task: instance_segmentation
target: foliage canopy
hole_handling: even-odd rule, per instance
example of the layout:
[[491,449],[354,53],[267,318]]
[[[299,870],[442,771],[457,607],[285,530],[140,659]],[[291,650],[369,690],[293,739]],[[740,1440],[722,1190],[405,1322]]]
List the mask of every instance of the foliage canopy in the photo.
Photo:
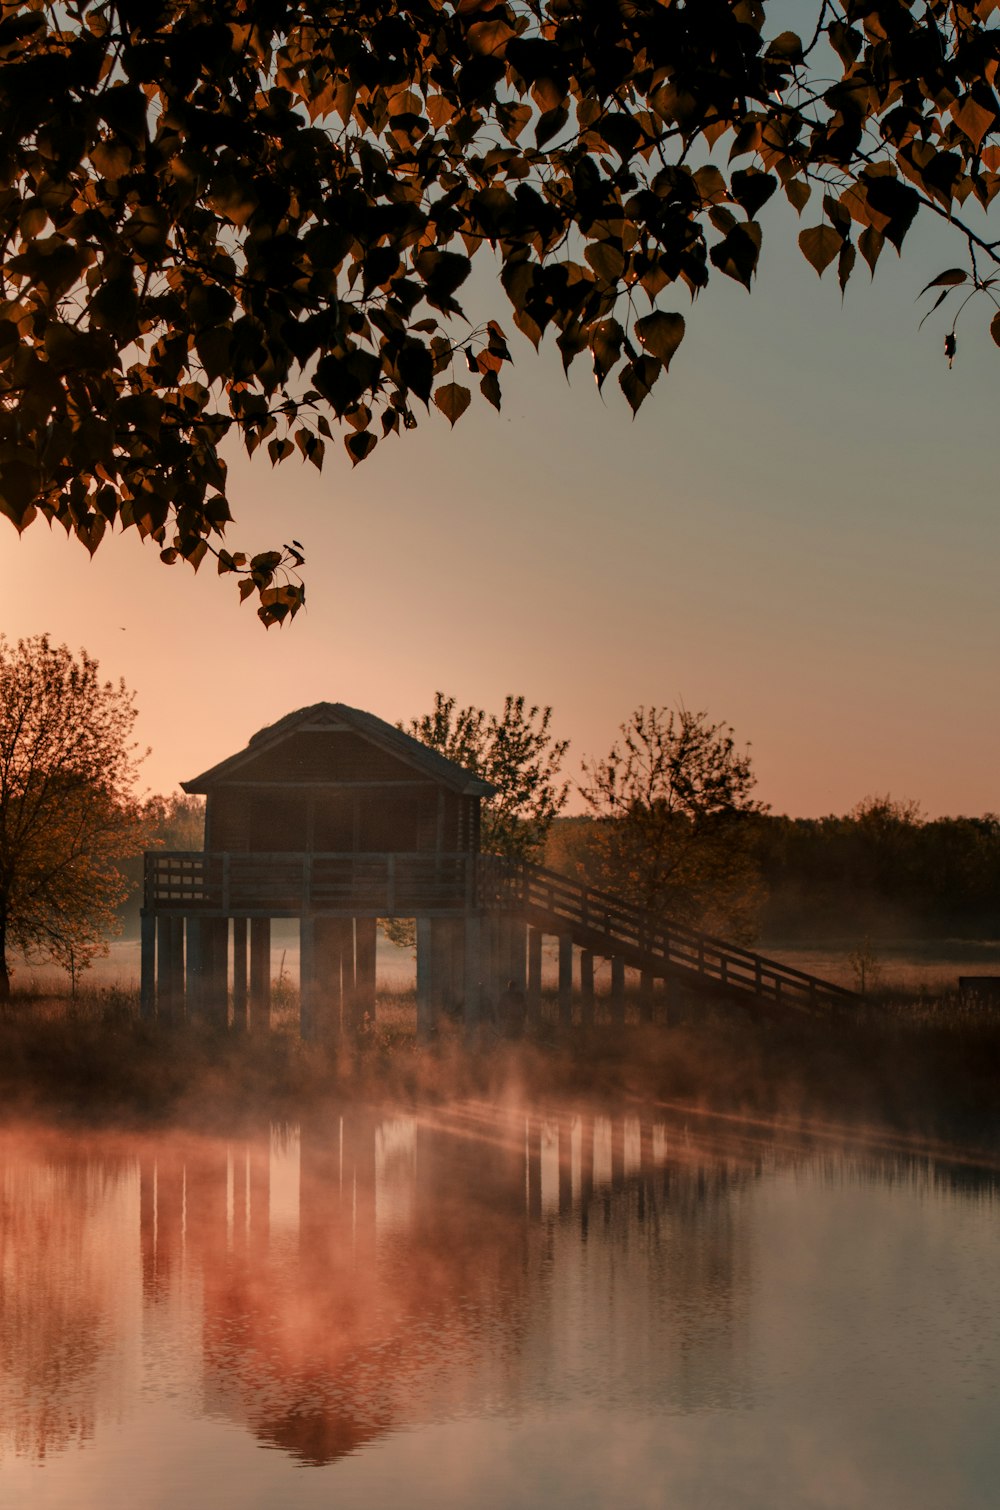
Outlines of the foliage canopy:
[[782,192],[806,221],[798,243],[819,274],[834,263],[843,287],[860,253],[873,271],[886,244],[899,250],[920,213],[947,219],[968,257],[931,283],[941,299],[979,291],[993,314],[998,245],[983,234],[983,216],[1000,188],[997,0],[812,0],[803,34],[768,29],[769,0],[291,0],[3,0],[0,8],[2,295],[0,299],[0,507],[19,530],[42,514],[94,549],[115,521],[158,543],[165,560],[215,558],[269,624],[294,613],[303,600],[298,542],[249,556],[222,546],[230,516],[222,447],[228,436],[280,463],[296,453],[320,467],[336,423],[354,463],[432,403],[454,424],[470,404],[473,384],[498,409],[508,348],[500,323],[465,324],[458,296],[477,253],[492,248],[508,312],[535,345],[552,330],[566,366],[584,356],[601,386],[612,371],[634,412],[667,369],[686,331],[677,297],[698,294],[716,271],[750,288],[762,248],[762,209]]
[[56,961],[75,974],[104,949],[106,936],[117,930],[116,909],[129,887],[116,862],[142,850],[146,830],[133,794],[138,762],[131,736],[136,714],[133,697],[123,685],[99,681],[97,664],[82,651],[78,658],[43,635],[11,644],[0,635],[0,1002],[9,998],[8,950],[12,946]]
[[587,835],[578,864],[592,881],[646,909],[719,933],[751,936],[761,900],[758,869],[752,854],[747,818],[764,810],[752,795],[756,780],[748,748],[740,752],[730,726],[710,720],[705,712],[640,706],[620,729],[620,736],[606,758],[584,762],[581,794],[598,822]]
[[549,829],[568,799],[569,783],[558,777],[569,743],[555,739],[550,730],[552,709],[526,705],[524,696],[507,695],[500,716],[472,706],[459,709],[455,700],[437,691],[432,712],[410,721],[406,732],[492,784],[497,792],[482,803],[481,849],[513,859],[537,860],[542,856]]

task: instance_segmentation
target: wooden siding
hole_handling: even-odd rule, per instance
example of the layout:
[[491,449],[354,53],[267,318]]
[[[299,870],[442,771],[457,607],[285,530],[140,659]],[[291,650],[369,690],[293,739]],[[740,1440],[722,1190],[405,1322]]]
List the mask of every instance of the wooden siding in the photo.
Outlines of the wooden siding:
[[331,785],[221,787],[208,795],[206,809],[206,849],[234,853],[322,852],[363,853],[455,851],[469,846],[458,843],[457,820],[460,799],[425,782],[400,784],[338,787]]

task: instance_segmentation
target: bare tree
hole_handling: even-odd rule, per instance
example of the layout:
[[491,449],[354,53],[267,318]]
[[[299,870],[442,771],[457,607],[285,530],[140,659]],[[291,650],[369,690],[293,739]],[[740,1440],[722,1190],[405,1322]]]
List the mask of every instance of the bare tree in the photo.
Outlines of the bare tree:
[[100,682],[97,663],[82,650],[78,656],[41,635],[11,644],[0,635],[0,1002],[10,999],[9,949],[17,946],[27,954],[54,959],[75,974],[105,947],[107,936],[117,930],[115,911],[129,886],[116,863],[143,847],[144,827],[134,790],[140,756],[131,737],[136,714],[133,696],[122,683]]

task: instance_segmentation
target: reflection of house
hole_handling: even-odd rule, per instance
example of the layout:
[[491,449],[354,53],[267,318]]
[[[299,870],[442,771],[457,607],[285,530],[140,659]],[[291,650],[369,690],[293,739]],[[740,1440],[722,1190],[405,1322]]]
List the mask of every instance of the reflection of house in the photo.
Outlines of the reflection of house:
[[191,1144],[181,1155],[186,1217],[158,1202],[179,1184],[170,1154],[142,1172],[145,1271],[198,1274],[201,1298],[201,1391],[206,1410],[245,1423],[258,1439],[311,1464],[331,1462],[401,1428],[491,1408],[525,1411],[596,1370],[614,1399],[689,1406],[745,1400],[747,1386],[738,1354],[747,1255],[731,1194],[756,1168],[672,1145],[665,1128],[631,1118],[560,1117],[548,1120],[469,1105],[391,1121],[357,1110],[304,1123],[299,1137],[258,1145]]
[[0,1291],[0,1445],[39,1459],[119,1424],[149,1390],[243,1425],[258,1439],[309,1463],[331,1462],[399,1428],[493,1410],[521,1412],[599,1382],[618,1404],[738,1402],[747,1392],[738,1348],[747,1286],[746,1205],[731,1196],[757,1167],[702,1153],[685,1136],[672,1143],[664,1124],[586,1116],[545,1119],[470,1103],[392,1119],[355,1108],[245,1143],[171,1134],[130,1144],[106,1134],[0,1135],[0,1181],[7,1198],[0,1243],[5,1279]]
[[251,1026],[267,1023],[271,920],[295,917],[300,923],[303,1027],[306,1032],[337,1031],[374,1006],[376,918],[417,918],[419,964],[425,977],[433,960],[440,996],[459,994],[467,949],[478,945],[474,863],[479,847],[479,802],[493,790],[486,782],[374,715],[340,704],[321,703],[294,713],[254,735],[246,748],[182,786],[206,797],[205,853],[147,855],[143,939],[143,1010],[168,1015],[185,1003],[223,1021],[230,984],[240,1021],[249,997]]
[[205,847],[201,853],[147,853],[142,918],[142,1007],[144,1016],[200,1013],[222,1025],[228,1022],[230,988],[236,1025],[259,1029],[269,1023],[271,922],[277,918],[297,919],[300,931],[301,1029],[306,1037],[334,1037],[374,1011],[376,922],[379,917],[413,918],[417,925],[418,1030],[428,1030],[438,1009],[461,1009],[469,1028],[478,1025],[482,1008],[523,1002],[530,1022],[540,1021],[543,937],[558,938],[559,1018],[566,1027],[573,1021],[574,978],[578,965],[581,1023],[595,1022],[595,961],[610,960],[612,1018],[624,1023],[626,969],[639,974],[642,1017],[654,1019],[654,980],[772,1010],[810,1010],[854,999],[844,989],[657,916],[543,868],[480,853],[480,801],[495,791],[487,782],[372,714],[339,704],[321,703],[295,712],[253,736],[246,748],[182,786],[207,797]]

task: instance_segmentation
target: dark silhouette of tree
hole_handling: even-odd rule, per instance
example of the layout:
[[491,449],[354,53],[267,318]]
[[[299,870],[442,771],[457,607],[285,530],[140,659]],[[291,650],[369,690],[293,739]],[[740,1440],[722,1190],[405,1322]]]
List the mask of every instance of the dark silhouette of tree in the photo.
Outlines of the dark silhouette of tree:
[[[321,5],[295,0],[8,0],[0,19],[3,300],[0,304],[0,507],[20,531],[39,515],[59,522],[93,551],[114,522],[155,541],[166,561],[215,559],[269,624],[294,614],[303,601],[298,541],[250,555],[222,545],[231,520],[221,447],[229,436],[278,463],[296,454],[320,467],[336,424],[355,463],[434,404],[453,425],[470,405],[473,384],[499,409],[507,340],[496,318],[470,327],[458,299],[475,255],[489,248],[512,320],[536,344],[552,330],[566,366],[583,356],[602,385],[613,370],[633,412],[667,369],[686,331],[678,300],[699,294],[716,271],[750,288],[762,248],[764,206],[781,192],[807,221],[798,243],[820,275],[831,265],[845,287],[860,253],[873,272],[886,244],[899,251],[919,215],[942,218],[957,236],[966,260],[929,283],[939,300],[980,294],[1000,341],[995,274],[1000,254],[982,219],[1000,188],[999,104],[993,86],[1000,50],[994,0],[812,0],[802,33],[768,31],[768,0],[577,0],[395,0]],[[949,361],[957,348],[954,322],[945,338]]]
[[759,873],[750,845],[748,819],[764,810],[751,796],[756,781],[748,749],[738,750],[731,726],[710,721],[706,712],[640,706],[620,729],[620,737],[606,758],[585,762],[581,795],[599,821],[583,830],[578,866],[593,883],[623,896],[641,907],[717,932],[752,937],[762,896]]
[[867,796],[845,815],[808,819],[773,816],[754,821],[753,847],[769,893],[763,926],[775,938],[820,940],[931,938],[996,939],[1000,922],[996,900],[1000,891],[1000,819],[996,816],[923,818],[918,802],[885,795]]
[[42,635],[11,644],[0,635],[0,1002],[10,999],[8,952],[12,946],[60,962],[75,978],[117,928],[115,910],[129,886],[115,862],[142,850],[145,834],[140,809],[133,795],[138,762],[131,736],[136,713],[133,697],[124,684],[99,681],[97,663],[81,651],[78,657]]
[[515,859],[540,859],[550,827],[568,799],[570,783],[559,778],[569,741],[555,739],[550,729],[552,709],[526,705],[524,696],[506,696],[502,714],[492,714],[473,706],[457,709],[456,700],[437,691],[433,711],[404,725],[406,732],[492,784],[497,792],[481,805],[481,849]]

